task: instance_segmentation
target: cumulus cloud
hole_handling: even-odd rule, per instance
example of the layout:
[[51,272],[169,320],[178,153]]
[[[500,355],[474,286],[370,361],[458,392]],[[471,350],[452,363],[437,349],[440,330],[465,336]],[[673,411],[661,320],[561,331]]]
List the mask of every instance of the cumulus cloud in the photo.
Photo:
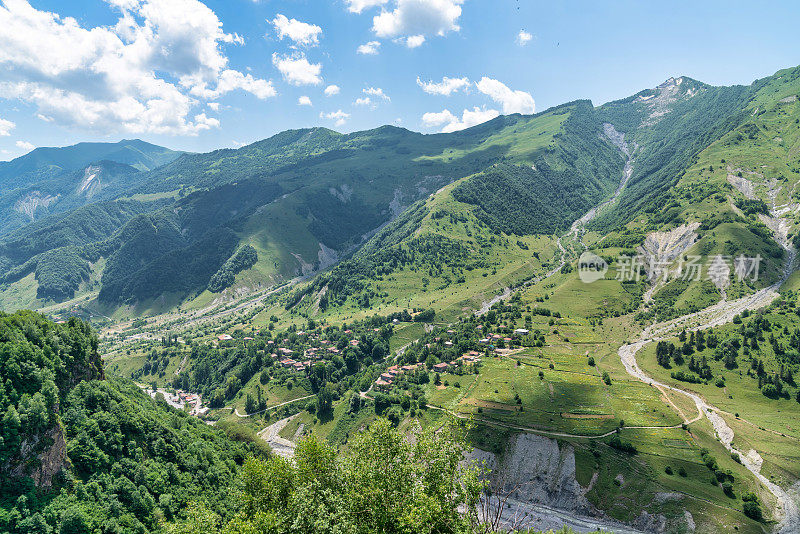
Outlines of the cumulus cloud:
[[435,127],[454,122],[458,120],[456,116],[451,113],[447,108],[440,112],[427,112],[422,117],[423,124],[428,127]]
[[405,43],[408,48],[416,48],[424,44],[425,40],[425,36],[420,34],[419,35],[415,35],[407,37]]
[[16,126],[14,122],[4,119],[0,119],[0,136],[9,136],[12,129]]
[[348,11],[355,13],[360,13],[365,10],[368,9],[386,4],[388,0],[346,0],[348,7]]
[[317,85],[322,83],[321,71],[322,67],[320,63],[315,64],[308,61],[304,54],[298,54],[283,56],[277,53],[273,53],[272,59],[275,66],[282,74],[285,80],[289,83],[296,86],[305,85]]
[[535,103],[533,98],[529,93],[519,90],[512,90],[500,81],[486,77],[482,77],[480,81],[476,83],[477,89],[482,93],[488,96],[496,102],[502,105],[503,114],[515,113],[530,114],[535,113]]
[[524,46],[533,39],[533,35],[530,33],[523,30],[520,30],[516,38],[516,41],[520,46]]
[[330,97],[336,95],[340,93],[340,89],[338,85],[332,84],[327,86],[324,90],[324,92],[325,96]]
[[412,48],[420,45],[425,41],[425,36],[432,35],[442,36],[449,32],[461,30],[457,23],[462,11],[461,6],[464,0],[397,0],[394,10],[384,10],[373,18],[372,31],[380,38],[405,38],[407,46]]
[[235,89],[241,89],[251,93],[260,99],[264,99],[275,96],[277,92],[271,82],[255,78],[250,74],[244,74],[238,71],[232,70],[225,70],[220,74],[215,88],[210,89],[205,82],[198,83],[191,88],[190,93],[195,96],[205,99],[215,99]]
[[325,119],[334,120],[336,126],[342,126],[351,115],[340,109],[334,112],[324,113],[326,112],[320,112],[320,118]]
[[365,55],[377,55],[381,43],[378,41],[371,41],[361,45],[357,49],[357,53]]
[[470,85],[469,79],[465,77],[461,78],[451,78],[444,76],[441,82],[432,82],[434,81],[424,82],[417,76],[417,83],[426,93],[436,95],[448,96],[455,92],[462,91],[466,91]]
[[372,102],[370,97],[359,97],[354,101],[354,105],[359,106],[369,106],[373,103]]
[[37,107],[37,115],[64,125],[81,127],[105,133],[117,131],[191,135],[219,125],[218,120],[193,112],[193,108],[231,91],[242,90],[261,98],[269,98],[277,93],[270,82],[229,68],[223,46],[244,43],[240,36],[224,32],[216,14],[199,0],[107,0],[119,15],[115,25],[88,27],[75,19],[34,8],[25,0],[16,0],[0,5],[0,68],[4,73],[0,88],[0,98],[20,100]]
[[382,88],[371,87],[363,89],[363,93],[367,95],[381,98],[385,101],[389,101],[391,100],[389,96],[385,94]]
[[311,100],[309,96],[299,96],[297,103],[301,106],[311,106],[313,105]]
[[21,141],[16,141],[15,146],[20,149],[27,153],[37,147],[33,144],[29,142],[20,140]]
[[319,26],[299,21],[293,18],[289,20],[284,14],[277,14],[275,18],[270,22],[274,27],[279,39],[290,38],[296,45],[309,46],[316,46],[322,33],[322,28]]
[[440,112],[431,112],[425,113],[422,117],[423,124],[428,127],[441,127],[440,133],[448,133],[465,129],[482,123],[492,119],[498,116],[499,112],[493,109],[483,109],[475,106],[472,110],[464,109],[460,119],[446,108]]

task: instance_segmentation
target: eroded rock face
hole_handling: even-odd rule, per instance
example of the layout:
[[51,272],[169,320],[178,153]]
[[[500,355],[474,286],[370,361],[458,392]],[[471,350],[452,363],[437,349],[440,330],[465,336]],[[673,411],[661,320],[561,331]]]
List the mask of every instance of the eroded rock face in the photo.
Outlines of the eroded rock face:
[[[31,477],[38,487],[51,487],[54,477],[64,469],[68,464],[65,439],[62,428],[58,423],[48,430],[25,439],[21,444],[19,457],[11,462],[8,471],[9,475],[13,478]],[[28,459],[24,461],[20,459]]]
[[583,514],[592,514],[594,509],[584,495],[584,491],[576,479],[576,467],[574,449],[570,444],[561,448],[556,440],[532,434],[523,433],[512,438],[500,464],[494,454],[479,450],[473,451],[472,458],[485,461],[485,467],[492,471],[491,480],[501,493],[511,493],[513,499],[528,503],[544,504],[551,507]]
[[654,232],[647,235],[640,251],[647,257],[651,256],[666,263],[671,263],[692,246],[698,238],[697,229],[700,223],[694,222],[689,224],[685,224],[668,231]]

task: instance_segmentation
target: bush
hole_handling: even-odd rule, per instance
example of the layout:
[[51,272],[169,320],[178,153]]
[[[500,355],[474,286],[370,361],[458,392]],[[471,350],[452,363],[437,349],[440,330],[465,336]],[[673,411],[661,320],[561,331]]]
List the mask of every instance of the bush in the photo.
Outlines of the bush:
[[631,455],[637,454],[638,452],[637,448],[629,442],[622,441],[619,436],[616,435],[609,440],[609,445],[613,448]]

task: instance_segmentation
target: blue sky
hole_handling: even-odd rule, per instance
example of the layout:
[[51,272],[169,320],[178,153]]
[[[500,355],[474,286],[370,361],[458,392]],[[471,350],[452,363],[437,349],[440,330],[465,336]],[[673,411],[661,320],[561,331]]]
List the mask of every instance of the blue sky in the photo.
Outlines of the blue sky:
[[503,113],[540,111],[573,99],[587,98],[598,104],[636,93],[674,75],[685,75],[713,84],[747,83],[800,62],[800,6],[795,2],[775,2],[756,7],[747,2],[549,2],[502,0],[205,0],[100,0],[44,1],[0,0],[0,160],[15,158],[36,146],[56,146],[91,140],[111,141],[135,137],[173,148],[200,151],[249,143],[286,129],[321,125],[345,132],[392,124],[423,132],[453,131]]

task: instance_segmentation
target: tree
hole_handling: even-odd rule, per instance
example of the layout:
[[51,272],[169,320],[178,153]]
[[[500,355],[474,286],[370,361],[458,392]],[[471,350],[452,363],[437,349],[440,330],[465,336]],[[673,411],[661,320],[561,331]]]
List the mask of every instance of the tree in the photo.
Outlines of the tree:
[[245,406],[245,410],[248,414],[256,412],[258,409],[258,403],[251,393],[248,393],[246,397]]
[[218,516],[201,505],[193,504],[187,511],[187,519],[167,526],[168,534],[196,534],[221,531],[226,534],[273,532],[321,533],[362,532],[426,532],[448,534],[467,532],[478,523],[477,507],[484,485],[475,466],[463,464],[463,456],[468,450],[463,429],[451,421],[439,428],[423,430],[418,427],[412,429],[410,438],[396,430],[386,418],[380,418],[350,440],[347,456],[341,456],[326,442],[309,436],[298,443],[293,463],[275,455],[267,460],[247,459],[240,472],[241,508],[234,518],[220,529]]
[[175,523],[166,525],[165,531],[169,534],[206,534],[219,531],[219,525],[221,521],[221,517],[201,502],[191,501],[186,511],[186,518]]
[[333,392],[331,386],[327,383],[317,392],[317,414],[323,416],[332,414]]
[[83,510],[77,507],[71,507],[66,510],[62,519],[59,534],[88,534],[91,532],[86,515]]
[[665,368],[670,368],[670,363],[671,357],[668,342],[664,341],[658,341],[656,348],[656,359],[658,364]]

